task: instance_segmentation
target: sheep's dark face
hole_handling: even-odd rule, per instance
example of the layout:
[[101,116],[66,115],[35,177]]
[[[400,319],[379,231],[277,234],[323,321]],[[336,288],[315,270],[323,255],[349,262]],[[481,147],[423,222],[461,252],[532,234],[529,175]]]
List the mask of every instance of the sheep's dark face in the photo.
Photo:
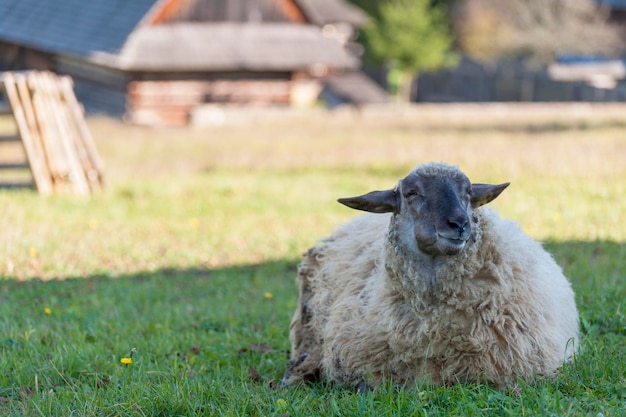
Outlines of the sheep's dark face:
[[401,223],[402,239],[407,243],[414,239],[417,246],[422,252],[432,255],[453,255],[459,253],[465,246],[470,237],[472,228],[471,213],[472,209],[471,202],[472,185],[465,175],[458,171],[452,176],[434,176],[416,172],[412,173],[399,182],[400,211],[397,215]]
[[441,164],[429,164],[416,169],[398,183],[394,189],[372,192],[362,196],[338,200],[343,204],[356,209],[377,213],[393,212],[395,227],[407,248],[434,256],[448,256],[457,254],[463,250],[470,238],[472,230],[472,210],[495,199],[509,184],[492,185],[486,184],[474,184],[457,168]]

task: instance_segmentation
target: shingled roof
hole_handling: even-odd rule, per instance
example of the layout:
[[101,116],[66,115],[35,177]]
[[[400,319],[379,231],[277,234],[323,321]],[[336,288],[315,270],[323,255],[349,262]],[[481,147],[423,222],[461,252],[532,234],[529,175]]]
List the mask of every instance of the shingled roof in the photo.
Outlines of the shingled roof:
[[98,0],[85,1],[81,0],[0,0],[0,40],[17,44],[52,53],[60,53],[83,56],[87,56],[96,51],[115,53],[121,49],[130,34],[155,4],[156,0],[134,0],[130,1]]
[[[359,63],[335,41],[324,38],[319,27],[328,23],[347,22],[351,24],[363,24],[366,18],[363,12],[342,0],[293,0],[310,24],[244,23],[165,23],[161,25],[150,25],[150,19],[167,5],[175,4],[182,9],[182,2],[175,0],[134,0],[130,1],[108,0],[0,0],[0,40],[55,54],[75,56],[123,69],[180,69],[187,65],[192,69],[234,69],[228,65],[243,69],[285,69],[292,66],[297,68],[317,63],[352,69]],[[197,0],[206,10],[228,9],[228,0]],[[266,7],[270,0],[256,0]]]
[[359,60],[347,51],[335,40],[324,37],[319,27],[311,25],[277,24],[242,24],[219,23],[213,24],[191,23],[176,23],[152,26],[144,26],[135,31],[118,54],[99,53],[92,56],[92,60],[101,64],[126,70],[143,71],[196,71],[205,70],[218,71],[235,70],[284,71],[296,69],[304,69],[317,65],[329,65],[335,68],[348,69],[358,68]]
[[321,26],[326,24],[342,22],[349,23],[355,26],[362,26],[367,22],[368,18],[367,13],[347,2],[332,0],[296,0],[296,2],[303,11],[310,22]]

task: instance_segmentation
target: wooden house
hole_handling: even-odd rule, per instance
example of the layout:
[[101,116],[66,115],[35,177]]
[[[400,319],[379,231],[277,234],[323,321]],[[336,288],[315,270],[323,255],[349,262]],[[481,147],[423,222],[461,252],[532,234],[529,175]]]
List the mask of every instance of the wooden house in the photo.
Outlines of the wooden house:
[[229,103],[265,105],[287,105],[314,101],[327,77],[359,72],[360,60],[353,47],[354,29],[367,21],[365,13],[343,0],[134,0],[130,1],[102,0],[0,0],[0,70],[45,69],[73,76],[77,96],[89,112],[100,112],[124,117],[133,122],[152,124],[186,124],[192,109],[204,103]]

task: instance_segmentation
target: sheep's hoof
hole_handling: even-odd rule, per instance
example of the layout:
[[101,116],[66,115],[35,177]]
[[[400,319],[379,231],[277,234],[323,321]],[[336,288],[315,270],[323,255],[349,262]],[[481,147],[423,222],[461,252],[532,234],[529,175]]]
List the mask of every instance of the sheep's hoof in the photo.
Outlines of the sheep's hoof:
[[362,380],[356,385],[356,389],[358,393],[362,393],[365,394],[371,391],[372,391],[372,387],[367,384],[364,380]]
[[[298,368],[307,358],[309,356],[308,353],[305,353],[299,357],[285,372],[282,380],[280,384],[280,388],[285,388],[292,384],[292,377],[296,374],[297,376],[296,368]],[[301,379],[304,377],[300,375],[299,378],[294,379]]]

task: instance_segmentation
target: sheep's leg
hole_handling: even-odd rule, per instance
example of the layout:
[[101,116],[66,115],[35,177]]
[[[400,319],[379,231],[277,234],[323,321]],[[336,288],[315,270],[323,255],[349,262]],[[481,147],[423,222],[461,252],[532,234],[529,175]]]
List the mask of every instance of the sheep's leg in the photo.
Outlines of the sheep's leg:
[[314,310],[312,305],[314,293],[309,279],[316,271],[318,265],[316,248],[311,248],[304,256],[298,268],[299,292],[299,304],[291,323],[290,337],[292,346],[291,359],[293,363],[286,371],[282,382],[283,386],[291,385],[301,380],[313,381],[319,379],[320,374],[321,352],[320,340],[317,329],[312,325]]

